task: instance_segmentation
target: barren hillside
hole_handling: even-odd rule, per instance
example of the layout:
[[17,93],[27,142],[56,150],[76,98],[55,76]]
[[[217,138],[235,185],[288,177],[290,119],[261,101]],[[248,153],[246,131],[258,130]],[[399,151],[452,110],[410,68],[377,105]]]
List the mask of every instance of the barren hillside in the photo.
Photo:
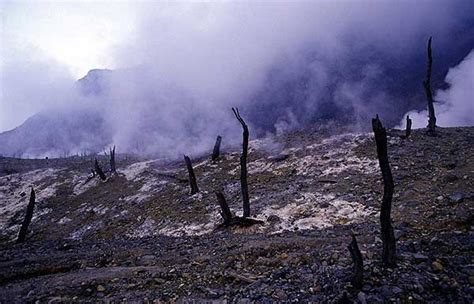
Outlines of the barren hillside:
[[[222,228],[220,212],[214,191],[222,189],[233,213],[242,214],[239,175],[240,147],[227,148],[215,162],[207,155],[192,158],[200,192],[190,196],[186,168],[183,161],[144,160],[125,155],[118,155],[118,174],[109,176],[106,181],[91,177],[92,158],[80,158],[29,160],[0,158],[0,302],[52,302],[141,301],[189,302],[193,300],[209,300],[237,302],[299,301],[328,302],[348,299],[364,303],[400,302],[471,303],[474,299],[473,213],[474,187],[474,128],[441,128],[437,137],[427,136],[423,130],[415,130],[410,139],[400,139],[401,131],[390,130],[388,151],[395,182],[395,195],[391,212],[397,240],[398,266],[394,269],[383,269],[380,259],[381,249],[379,215],[383,186],[372,133],[329,135],[310,128],[281,136],[251,141],[248,164],[251,216],[264,222],[247,228]],[[364,260],[364,286],[360,291],[351,286],[352,262],[347,248],[352,231],[356,234]],[[31,185],[37,191],[37,202],[27,242],[15,244],[28,200]],[[100,158],[104,168],[108,168],[107,157]]]

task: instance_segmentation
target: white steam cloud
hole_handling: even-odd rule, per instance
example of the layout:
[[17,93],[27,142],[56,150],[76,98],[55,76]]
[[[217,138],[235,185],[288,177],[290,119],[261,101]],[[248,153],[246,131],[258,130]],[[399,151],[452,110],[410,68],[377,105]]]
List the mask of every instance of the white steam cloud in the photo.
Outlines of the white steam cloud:
[[[467,57],[457,66],[450,69],[446,77],[445,82],[449,84],[449,88],[445,90],[440,90],[436,92],[435,98],[435,112],[438,126],[444,127],[467,126],[474,126],[474,51],[471,51]],[[425,109],[424,111],[411,111],[405,114],[402,124],[404,128],[406,124],[406,114],[412,118],[414,128],[423,128],[427,126],[428,113]]]
[[[389,77],[389,70],[423,51],[424,42],[428,36],[433,35],[439,48],[449,46],[451,30],[471,18],[473,9],[468,1],[334,1],[263,2],[211,2],[199,3],[141,2],[136,6],[139,23],[135,24],[132,38],[117,45],[109,55],[118,68],[99,76],[101,85],[100,93],[84,96],[79,93],[72,95],[68,85],[62,85],[63,75],[54,76],[55,82],[34,81],[53,77],[51,66],[30,71],[10,65],[2,67],[1,86],[9,89],[0,98],[4,109],[16,104],[23,104],[15,110],[48,111],[58,105],[66,105],[63,114],[67,117],[78,115],[67,107],[91,108],[103,118],[103,127],[111,136],[104,145],[117,144],[119,151],[172,156],[209,150],[218,134],[223,135],[225,144],[240,142],[240,126],[230,111],[230,107],[240,107],[242,115],[250,125],[252,135],[263,134],[269,130],[282,131],[313,121],[324,113],[339,111],[353,115],[362,128],[376,112],[385,118],[397,121],[405,110],[387,86],[379,86],[380,79],[387,79],[387,83],[397,81]],[[460,68],[449,73],[447,80],[453,85],[443,98],[454,99],[457,91],[468,85],[458,74],[470,72]],[[88,145],[77,145],[71,141],[70,151],[74,153]],[[11,115],[12,111],[1,110],[0,119],[7,119],[2,112]],[[15,73],[20,73],[21,77],[10,78]]]

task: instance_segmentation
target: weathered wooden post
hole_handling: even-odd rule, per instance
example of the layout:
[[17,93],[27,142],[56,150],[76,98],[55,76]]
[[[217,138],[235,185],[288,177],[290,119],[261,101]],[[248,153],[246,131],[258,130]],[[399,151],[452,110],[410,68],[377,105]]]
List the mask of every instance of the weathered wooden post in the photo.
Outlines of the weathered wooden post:
[[245,122],[240,115],[238,108],[232,108],[233,113],[242,126],[243,130],[243,149],[242,154],[240,158],[241,172],[240,178],[241,182],[241,187],[243,202],[243,217],[250,217],[250,209],[248,188],[247,175],[247,164],[248,148],[248,144],[249,134],[248,127]]
[[31,188],[30,198],[29,202],[27,206],[25,217],[21,226],[17,242],[18,243],[24,242],[26,239],[27,234],[29,225],[30,225],[33,215],[34,208],[35,204],[35,192],[33,188]]
[[393,179],[388,158],[387,147],[387,138],[386,131],[377,114],[377,117],[371,120],[377,148],[377,154],[384,184],[384,190],[380,213],[381,231],[381,236],[383,244],[382,260],[385,267],[394,267],[396,264],[396,246],[393,228],[391,222],[391,209],[394,187]]
[[219,157],[220,153],[220,147],[222,139],[222,137],[218,135],[214,146],[212,157],[213,162],[215,160]]
[[352,240],[350,244],[348,245],[348,249],[351,255],[352,260],[354,265],[353,270],[354,272],[353,277],[351,282],[353,286],[360,289],[363,285],[363,260],[362,255],[359,249],[355,235],[352,232]]
[[436,135],[436,119],[434,107],[433,103],[433,99],[431,85],[432,63],[432,50],[431,46],[432,40],[431,36],[428,41],[427,50],[428,59],[427,64],[427,69],[426,78],[423,82],[423,85],[427,99],[429,119],[428,124],[428,134],[432,135]]
[[195,194],[199,192],[199,189],[197,185],[197,182],[192,165],[190,158],[188,156],[184,155],[184,159],[186,164],[189,176],[189,180],[191,191],[191,195]]
[[101,179],[101,180],[105,181],[106,180],[106,176],[103,171],[98,162],[97,158],[96,158],[94,163],[94,167],[97,174],[98,174]]
[[221,192],[216,191],[215,193],[219,204],[221,208],[221,212],[220,213],[223,218],[225,227],[226,226],[229,226],[231,223],[232,218],[232,214],[228,205],[225,198],[224,194]]
[[116,169],[115,152],[115,144],[110,150],[110,169],[111,173],[116,173]]
[[412,121],[409,116],[410,115],[407,115],[406,122],[406,131],[405,138],[409,138],[409,137],[411,133]]

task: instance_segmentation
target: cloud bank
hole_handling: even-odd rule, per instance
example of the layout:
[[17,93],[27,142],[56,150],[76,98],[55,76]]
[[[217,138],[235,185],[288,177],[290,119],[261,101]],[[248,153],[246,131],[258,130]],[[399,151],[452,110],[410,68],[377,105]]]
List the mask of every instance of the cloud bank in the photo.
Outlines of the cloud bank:
[[[378,113],[388,125],[395,125],[408,109],[421,109],[424,105],[421,84],[425,62],[425,42],[428,36],[434,36],[436,71],[434,81],[442,82],[446,70],[469,51],[473,41],[472,29],[474,10],[470,1],[315,1],[310,2],[270,2],[140,3],[136,8],[139,21],[131,38],[114,48],[110,55],[119,67],[106,75],[99,75],[101,89],[95,94],[85,94],[80,90],[62,90],[62,86],[43,84],[38,87],[23,86],[21,81],[8,80],[11,91],[1,103],[40,104],[38,110],[48,111],[57,103],[91,108],[100,113],[110,137],[106,144],[116,144],[121,151],[170,156],[210,150],[217,134],[223,135],[226,145],[240,142],[240,127],[229,108],[238,106],[250,125],[252,138],[270,132],[279,132],[316,122],[336,120],[359,129],[368,128],[371,117]],[[47,72],[50,78],[52,73],[39,69],[40,76],[31,71],[20,72],[23,77],[35,79]],[[452,76],[452,87],[457,87],[458,77]],[[36,101],[44,93],[49,101]],[[64,110],[64,115],[74,115],[73,111]]]

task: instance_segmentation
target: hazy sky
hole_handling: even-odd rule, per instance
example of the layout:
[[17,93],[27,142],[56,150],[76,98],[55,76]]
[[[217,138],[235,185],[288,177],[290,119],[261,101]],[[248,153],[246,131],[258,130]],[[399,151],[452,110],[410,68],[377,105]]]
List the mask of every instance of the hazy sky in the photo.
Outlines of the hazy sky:
[[[105,119],[114,133],[113,142],[125,149],[135,145],[131,140],[140,135],[145,142],[155,141],[157,148],[176,147],[177,141],[188,147],[190,138],[213,141],[217,131],[227,129],[239,132],[229,107],[239,106],[246,117],[245,109],[255,105],[274,108],[278,114],[268,120],[274,125],[295,127],[319,112],[319,106],[325,101],[356,114],[366,123],[376,109],[383,118],[392,112],[389,107],[400,109],[399,100],[377,82],[392,65],[411,60],[425,61],[425,44],[428,37],[434,36],[436,57],[448,45],[454,47],[459,44],[453,37],[464,24],[472,24],[474,0],[383,0],[233,1],[186,2],[166,1],[0,1],[0,132],[16,127],[33,114],[54,109],[69,109],[85,102],[72,90],[76,80],[94,68],[116,69],[107,95],[102,95],[98,101],[89,100],[94,108],[103,107]],[[302,78],[306,79],[304,86],[297,86],[292,96],[286,95],[285,84]],[[458,85],[459,93],[444,96],[466,96],[466,86]],[[462,99],[449,104],[466,106]],[[257,92],[266,93],[256,100]],[[346,66],[356,72],[347,73]],[[267,115],[253,119],[265,120]],[[200,136],[190,135],[190,129]]]
[[[1,29],[2,52],[25,52],[50,59],[64,65],[76,79],[85,75],[90,68],[113,68],[114,64],[111,53],[116,45],[125,40],[132,33],[136,23],[136,10],[130,2],[120,1],[80,1],[76,0],[46,1],[1,1],[0,7],[1,15]],[[7,57],[2,56],[2,61],[12,59]]]
[[[115,68],[114,51],[120,43],[127,40],[132,35],[136,25],[138,10],[132,2],[118,1],[85,1],[73,0],[51,1],[8,1],[0,0],[1,25],[0,30],[0,111],[0,132],[17,126],[30,116],[43,109],[66,101],[66,98],[58,98],[71,83],[82,77],[92,68]],[[31,92],[39,92],[34,94],[35,102],[32,101]],[[45,91],[45,87],[51,88]]]

